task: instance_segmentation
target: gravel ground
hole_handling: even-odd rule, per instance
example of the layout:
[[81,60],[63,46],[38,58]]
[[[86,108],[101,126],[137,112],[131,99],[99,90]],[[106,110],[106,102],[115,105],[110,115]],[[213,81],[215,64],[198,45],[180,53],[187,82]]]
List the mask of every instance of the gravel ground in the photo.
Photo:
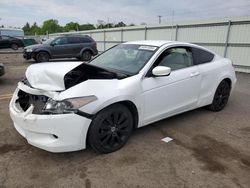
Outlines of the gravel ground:
[[[102,155],[96,153],[90,149],[76,152],[56,154],[50,153],[31,146],[17,133],[9,116],[8,107],[10,98],[9,94],[13,93],[17,83],[24,75],[26,68],[32,63],[22,59],[22,54],[0,54],[0,63],[4,63],[6,67],[6,74],[0,80],[0,187],[109,187],[214,187],[249,187],[250,181],[250,75],[237,73],[238,82],[235,89],[225,110],[216,113],[201,109],[194,110],[150,125],[136,130],[125,147],[118,151],[110,154]],[[173,138],[173,141],[166,143],[160,140],[167,136]]]

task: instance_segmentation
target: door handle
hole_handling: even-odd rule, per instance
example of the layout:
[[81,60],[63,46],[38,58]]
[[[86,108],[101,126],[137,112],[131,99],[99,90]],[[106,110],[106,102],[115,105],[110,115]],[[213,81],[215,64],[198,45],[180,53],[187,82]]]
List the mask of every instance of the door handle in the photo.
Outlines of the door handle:
[[200,73],[198,72],[194,72],[190,74],[190,77],[194,77],[200,75]]

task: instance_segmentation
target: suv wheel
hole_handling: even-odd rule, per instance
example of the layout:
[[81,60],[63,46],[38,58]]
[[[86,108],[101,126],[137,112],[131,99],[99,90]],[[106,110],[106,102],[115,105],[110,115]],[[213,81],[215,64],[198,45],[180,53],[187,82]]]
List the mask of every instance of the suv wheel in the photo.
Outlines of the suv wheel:
[[128,139],[132,132],[133,128],[133,117],[129,109],[123,105],[119,104],[115,104],[99,112],[92,122],[90,128],[89,127],[88,139],[89,143],[94,150],[101,153],[109,153],[118,150],[125,145],[128,140]]
[[88,61],[91,60],[92,55],[91,51],[87,50],[83,52],[82,53],[81,59],[84,61]]
[[50,58],[49,54],[46,52],[39,52],[36,56],[36,58],[35,58],[37,62],[48,62]]
[[16,44],[12,44],[11,47],[13,50],[18,50],[18,45]]

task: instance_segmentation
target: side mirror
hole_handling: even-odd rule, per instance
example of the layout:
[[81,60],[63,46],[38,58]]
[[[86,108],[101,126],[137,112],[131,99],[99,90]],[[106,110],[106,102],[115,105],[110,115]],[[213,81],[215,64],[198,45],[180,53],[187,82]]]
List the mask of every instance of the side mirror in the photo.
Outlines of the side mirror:
[[152,74],[157,77],[162,76],[166,76],[170,75],[171,71],[171,68],[169,67],[162,66],[158,66],[156,67],[152,70]]
[[55,46],[56,44],[52,41],[50,44],[51,46]]

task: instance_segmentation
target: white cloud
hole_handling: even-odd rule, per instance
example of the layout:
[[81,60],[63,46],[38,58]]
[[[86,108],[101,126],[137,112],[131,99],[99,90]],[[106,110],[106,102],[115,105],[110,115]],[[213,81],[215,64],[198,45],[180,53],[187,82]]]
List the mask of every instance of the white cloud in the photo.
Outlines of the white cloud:
[[111,1],[94,0],[88,1],[84,0],[35,0],[0,0],[0,7],[0,24],[16,26],[23,26],[27,21],[32,23],[36,21],[40,25],[44,20],[53,18],[59,20],[60,24],[64,24],[71,21],[76,21],[80,23],[95,23],[99,19],[106,21],[108,19],[113,22],[123,21],[127,23],[133,23],[140,24],[141,22],[152,23],[157,23],[157,15],[163,15],[162,20],[165,22],[171,19],[172,10],[175,10],[175,18],[176,20],[200,18],[221,17],[245,15],[250,15],[250,4],[249,0],[229,0],[225,1],[217,0],[204,1],[196,0],[148,0],[109,0]]

